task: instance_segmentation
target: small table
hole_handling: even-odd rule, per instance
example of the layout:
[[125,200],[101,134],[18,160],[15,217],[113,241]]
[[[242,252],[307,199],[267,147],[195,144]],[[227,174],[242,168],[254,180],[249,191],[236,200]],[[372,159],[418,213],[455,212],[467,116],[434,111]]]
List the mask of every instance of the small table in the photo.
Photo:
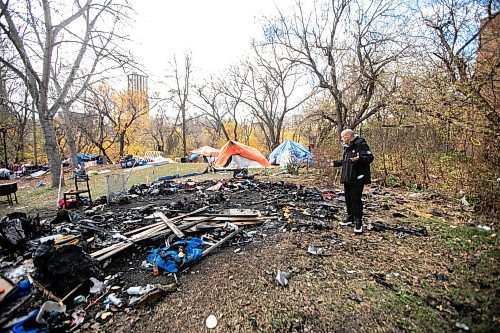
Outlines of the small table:
[[16,204],[18,203],[17,194],[16,194],[18,187],[17,188],[17,183],[13,182],[15,183],[6,183],[0,184],[0,196],[7,196],[7,201],[11,207],[14,203],[12,198],[12,194],[14,194],[14,196]]

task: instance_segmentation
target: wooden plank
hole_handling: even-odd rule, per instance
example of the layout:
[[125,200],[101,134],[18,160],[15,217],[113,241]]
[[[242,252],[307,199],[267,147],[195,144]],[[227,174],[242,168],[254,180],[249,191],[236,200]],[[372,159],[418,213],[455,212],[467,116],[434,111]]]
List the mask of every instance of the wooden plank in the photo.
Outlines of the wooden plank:
[[[90,254],[93,257],[100,261],[104,260],[126,249],[131,246],[136,242],[140,241],[157,236],[161,232],[168,228],[163,221],[162,222],[150,225],[148,229],[140,228],[141,230],[127,240],[110,246],[106,248],[96,251]],[[211,206],[206,206],[192,212],[176,217],[170,220],[171,222],[181,220],[186,217],[192,215],[196,214],[205,210]]]
[[[204,211],[210,207],[211,206],[204,206],[204,207],[182,215],[180,215],[171,219],[169,219],[173,222],[184,219],[184,218]],[[140,231],[146,230],[153,227],[163,225],[165,224],[163,222],[159,222],[150,225],[138,228],[128,232],[124,233],[124,235],[128,235],[136,233]]]
[[153,215],[156,217],[160,218],[172,231],[176,236],[180,238],[184,238],[186,236],[185,235],[182,231],[178,229],[174,223],[170,220],[161,212],[155,212]]

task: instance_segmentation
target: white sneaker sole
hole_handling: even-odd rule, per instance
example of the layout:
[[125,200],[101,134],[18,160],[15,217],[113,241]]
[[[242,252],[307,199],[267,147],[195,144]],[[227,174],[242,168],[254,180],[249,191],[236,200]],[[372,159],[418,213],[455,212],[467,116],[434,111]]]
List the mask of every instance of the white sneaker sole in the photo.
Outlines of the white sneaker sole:
[[354,228],[353,232],[356,234],[360,234],[363,233],[363,228],[358,229]]

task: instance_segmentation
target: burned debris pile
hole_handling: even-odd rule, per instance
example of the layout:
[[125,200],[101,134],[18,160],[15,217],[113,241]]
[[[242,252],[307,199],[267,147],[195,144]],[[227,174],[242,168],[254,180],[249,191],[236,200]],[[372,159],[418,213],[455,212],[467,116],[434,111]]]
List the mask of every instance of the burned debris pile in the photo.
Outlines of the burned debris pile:
[[[322,191],[315,188],[277,181],[261,181],[257,179],[218,180],[174,182],[170,180],[133,185],[128,192],[116,196],[108,204],[106,198],[98,198],[92,207],[79,211],[60,210],[52,217],[43,221],[20,214],[10,214],[0,221],[1,260],[0,274],[0,328],[20,331],[27,327],[42,329],[61,328],[71,331],[81,327],[94,329],[105,322],[117,311],[128,311],[129,307],[149,306],[164,295],[177,289],[179,275],[189,270],[195,263],[224,246],[243,247],[263,239],[264,234],[288,232],[304,232],[316,229],[328,229],[344,207],[342,191]],[[277,278],[280,284],[285,285],[290,277],[283,272]],[[376,224],[374,230],[394,230],[389,227]],[[323,254],[317,247],[308,251],[315,255]],[[37,314],[47,312],[44,319]]]

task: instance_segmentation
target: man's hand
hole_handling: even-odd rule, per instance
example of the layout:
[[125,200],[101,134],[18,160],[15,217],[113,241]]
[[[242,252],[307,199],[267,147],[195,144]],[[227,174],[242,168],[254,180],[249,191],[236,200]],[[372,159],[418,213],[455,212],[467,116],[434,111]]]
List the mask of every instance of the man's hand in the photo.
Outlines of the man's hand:
[[359,159],[359,151],[356,156],[352,158],[349,159],[353,162],[357,162]]

